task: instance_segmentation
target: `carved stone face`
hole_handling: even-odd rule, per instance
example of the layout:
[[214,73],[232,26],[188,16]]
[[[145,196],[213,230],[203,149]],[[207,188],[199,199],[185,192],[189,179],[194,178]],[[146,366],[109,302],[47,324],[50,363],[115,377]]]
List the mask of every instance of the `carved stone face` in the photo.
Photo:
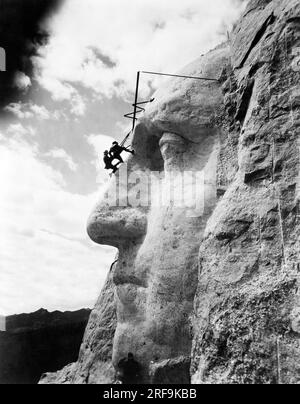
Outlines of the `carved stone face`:
[[[198,250],[206,223],[216,200],[215,174],[219,140],[219,130],[216,124],[216,117],[223,101],[219,82],[175,78],[171,80],[155,94],[156,101],[150,106],[136,128],[132,143],[136,153],[127,162],[128,177],[138,173],[137,178],[130,178],[131,184],[127,185],[123,171],[111,180],[109,196],[98,203],[89,220],[88,231],[91,239],[100,244],[111,245],[119,249],[119,261],[114,273],[114,282],[116,286],[116,295],[118,323],[114,341],[113,354],[113,361],[115,365],[131,351],[143,367],[145,380],[148,380],[150,362],[158,363],[166,359],[190,356],[191,346],[191,334],[189,317],[193,308],[193,300],[198,277]],[[136,190],[135,181],[139,178],[139,196],[148,188],[150,175],[153,171],[161,171],[165,177],[175,172],[174,194],[164,206],[157,204],[137,206],[127,201],[135,200]],[[221,48],[196,61],[184,70],[184,74],[209,77],[218,79],[223,69],[228,62],[228,48]],[[188,202],[181,205],[174,203],[182,183],[178,179],[183,172],[204,173],[204,179],[195,191],[190,182],[185,180],[184,194]],[[205,205],[200,214],[190,214],[189,198],[191,194],[196,195],[200,207]],[[116,184],[119,185],[117,198],[118,206],[111,206]],[[155,188],[152,193],[158,197],[159,189]]]

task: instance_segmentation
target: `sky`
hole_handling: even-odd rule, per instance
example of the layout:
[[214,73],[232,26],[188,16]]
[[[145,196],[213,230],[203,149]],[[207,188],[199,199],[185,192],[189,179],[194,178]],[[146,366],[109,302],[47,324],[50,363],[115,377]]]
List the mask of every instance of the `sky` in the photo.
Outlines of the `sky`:
[[[109,178],[99,158],[115,139],[122,139],[130,122],[122,116],[130,110],[134,94],[136,71],[143,70],[174,73],[224,40],[246,5],[241,0],[129,0],[47,0],[47,10],[39,10],[35,0],[10,0],[15,8],[8,14],[16,24],[2,25],[9,19],[0,18],[0,46],[7,44],[8,71],[0,74],[0,107],[0,274],[0,316],[34,311],[42,307],[50,310],[74,310],[94,305],[116,253],[114,247],[94,245],[85,232],[87,219]],[[141,98],[147,98],[160,85],[161,79],[148,77],[141,81]],[[29,14],[19,7],[22,2],[29,7]],[[1,12],[5,15],[7,0],[3,0]],[[11,38],[15,38],[16,46],[11,45]],[[1,41],[1,32],[7,41]],[[25,22],[25,15],[32,18]],[[10,59],[9,51],[15,55]],[[30,11],[37,10],[36,15]]]

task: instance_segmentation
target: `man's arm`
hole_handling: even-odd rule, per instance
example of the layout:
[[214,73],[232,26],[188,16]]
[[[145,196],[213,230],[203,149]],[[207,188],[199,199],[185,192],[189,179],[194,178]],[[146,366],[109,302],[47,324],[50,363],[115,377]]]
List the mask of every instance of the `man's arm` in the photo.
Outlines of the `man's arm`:
[[122,147],[122,151],[125,151],[129,153],[133,154],[133,151],[132,151],[125,147]]

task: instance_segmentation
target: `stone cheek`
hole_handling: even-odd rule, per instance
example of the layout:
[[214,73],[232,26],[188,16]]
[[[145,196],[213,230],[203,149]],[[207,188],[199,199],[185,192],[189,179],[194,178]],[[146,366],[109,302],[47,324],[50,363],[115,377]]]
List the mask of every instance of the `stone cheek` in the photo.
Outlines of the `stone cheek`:
[[[198,269],[197,262],[199,242],[204,231],[208,216],[202,214],[198,217],[188,217],[186,208],[171,206],[165,207],[152,207],[148,214],[147,233],[142,243],[134,254],[128,254],[127,247],[120,251],[120,263],[117,267],[114,276],[115,283],[117,283],[118,321],[113,350],[113,360],[116,367],[119,361],[129,352],[133,352],[137,360],[143,365],[145,381],[149,380],[149,374],[148,369],[151,362],[158,363],[165,360],[182,356],[189,358],[192,338],[190,316],[197,284]],[[168,134],[162,138],[162,153],[166,160],[166,173],[169,167],[176,169],[180,168],[185,156],[182,152],[180,159],[174,158],[174,147],[181,147],[186,143],[174,141],[174,135]],[[202,166],[209,162],[209,156],[213,148],[208,147],[208,155],[202,154]],[[125,263],[128,256],[135,257],[130,266]],[[190,160],[191,168],[195,167],[197,163]],[[171,160],[172,164],[168,165]]]

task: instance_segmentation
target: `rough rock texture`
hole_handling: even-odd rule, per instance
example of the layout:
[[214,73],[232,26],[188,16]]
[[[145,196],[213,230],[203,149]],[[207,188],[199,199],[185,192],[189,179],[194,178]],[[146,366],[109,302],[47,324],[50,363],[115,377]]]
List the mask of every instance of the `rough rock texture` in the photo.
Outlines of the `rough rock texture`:
[[[113,363],[116,369],[119,362],[131,351],[142,368],[142,376],[140,381],[147,382],[151,380],[149,367],[151,362],[162,364],[171,359],[177,361],[190,356],[192,340],[190,316],[193,308],[193,302],[197,284],[198,269],[197,260],[200,240],[204,232],[207,220],[216,202],[215,176],[220,139],[219,128],[215,125],[216,117],[223,104],[223,95],[218,81],[202,81],[176,79],[168,82],[155,96],[156,100],[140,122],[134,134],[133,143],[136,155],[128,161],[127,167],[129,176],[139,175],[141,179],[139,190],[142,194],[146,187],[152,170],[161,170],[165,178],[174,174],[174,195],[179,196],[181,184],[180,173],[205,171],[206,177],[197,195],[198,207],[192,205],[189,211],[187,202],[184,206],[176,205],[174,196],[169,197],[171,202],[159,206],[141,199],[141,206],[134,206],[137,190],[135,186],[131,186],[133,178],[129,179],[129,188],[125,186],[122,170],[117,178],[111,181],[107,197],[99,203],[90,217],[88,228],[89,235],[95,242],[114,245],[119,248],[119,261],[115,268],[113,280],[116,287],[117,315],[118,320],[113,347]],[[225,65],[229,63],[229,47],[225,44],[186,68],[185,72],[191,75],[201,75],[219,78]],[[116,184],[122,186],[118,198],[118,207],[111,204]],[[186,380],[186,365],[184,363],[176,368],[183,371],[182,377],[177,376],[177,380]],[[191,184],[187,184],[182,195],[188,199],[193,190]],[[161,182],[163,196],[167,195],[167,186]],[[154,187],[152,196],[159,197],[159,188]],[[120,206],[128,199],[127,207]],[[197,215],[197,209],[202,212]]]
[[[240,120],[236,175],[209,221],[199,253],[199,279],[195,302],[194,333],[192,360],[192,383],[300,383],[299,296],[299,129],[300,122],[299,72],[294,69],[295,48],[300,45],[300,1],[252,1],[232,35],[232,72],[223,87],[227,113],[224,129],[227,145],[231,136],[236,137],[236,120]],[[225,162],[226,146],[222,151]]]
[[[96,243],[113,245],[119,249],[119,260],[111,272],[86,333],[78,363],[51,377],[53,382],[90,383],[113,382],[119,361],[131,351],[142,366],[141,382],[170,383],[184,383],[191,378],[192,383],[299,383],[300,346],[299,245],[299,105],[299,71],[297,49],[300,45],[300,3],[295,0],[256,0],[251,2],[232,34],[230,43],[221,45],[185,68],[184,74],[214,78],[218,81],[170,79],[159,91],[136,128],[132,141],[136,154],[127,161],[129,181],[124,166],[112,180],[106,193],[92,213],[88,223],[88,234]],[[196,188],[196,206],[191,204],[193,191],[191,182],[185,183],[183,206],[178,203],[182,173],[204,173],[204,181]],[[152,171],[162,171],[155,186],[151,183],[154,198],[148,203],[146,195]],[[174,193],[168,198],[168,180],[173,176]],[[108,334],[94,331],[108,326]],[[157,204],[158,200],[169,202],[165,205]]]
[[80,345],[89,316],[91,310],[82,310],[75,312],[56,312],[50,313],[45,310],[39,310],[38,312],[7,317],[6,322],[6,332],[0,332],[0,384],[36,384],[39,380],[43,372],[50,370],[55,371],[59,369],[63,366],[77,359]]
[[80,349],[78,361],[55,373],[48,373],[44,375],[40,381],[40,384],[99,384],[112,383],[115,378],[115,373],[112,364],[112,344],[116,326],[116,314],[114,292],[112,277],[114,265],[112,267],[99,298],[91,314]]
[[179,357],[175,359],[170,359],[159,362],[154,363],[149,365],[150,383],[153,384],[190,384],[190,366],[191,362],[190,358],[186,357]]
[[[110,309],[107,318],[111,317],[110,304],[116,304],[117,322],[112,351],[112,361],[116,371],[119,361],[132,352],[142,367],[141,382],[149,382],[151,378],[149,367],[152,362],[160,366],[163,362],[174,376],[174,367],[168,365],[170,358],[176,364],[177,380],[186,380],[186,358],[190,356],[192,344],[192,331],[191,316],[197,284],[199,243],[204,232],[207,221],[216,202],[215,175],[217,168],[217,157],[220,145],[220,132],[214,123],[223,103],[223,97],[220,84],[216,82],[186,82],[179,79],[168,83],[156,96],[159,101],[153,105],[136,129],[133,140],[136,155],[128,161],[127,168],[130,175],[138,173],[142,176],[140,188],[149,186],[147,182],[152,171],[161,171],[166,176],[175,172],[175,195],[180,192],[180,172],[206,172],[206,180],[198,191],[199,206],[176,206],[173,196],[165,206],[149,205],[140,199],[142,206],[135,206],[137,189],[129,182],[128,189],[121,168],[118,176],[112,180],[105,198],[98,203],[89,220],[88,232],[92,240],[100,244],[109,244],[119,248],[119,260],[111,272],[116,300],[102,301],[106,293],[113,291],[112,286],[105,287],[96,311]],[[77,383],[110,381],[105,376],[106,370],[101,362],[109,363],[108,359],[103,361],[101,350],[105,339],[94,338],[88,326],[85,339],[93,341],[96,350],[90,355],[84,341],[82,348],[81,362],[70,382]],[[186,69],[187,74],[202,74],[214,77],[221,77],[225,61],[229,62],[229,50],[227,45],[223,45]],[[183,196],[189,201],[193,186],[188,185]],[[190,114],[197,116],[201,113],[205,119],[195,118],[195,122],[190,123]],[[114,206],[115,186],[119,186],[117,206]],[[97,327],[103,327],[101,317],[96,317]],[[159,197],[160,189],[153,188],[153,195]],[[175,133],[175,128],[181,126],[183,131]],[[193,107],[186,101],[187,93]],[[166,369],[164,379],[168,380]],[[160,113],[163,108],[166,115]],[[163,197],[167,194],[163,188]],[[185,134],[184,128],[189,128]],[[180,108],[183,101],[184,107]]]

